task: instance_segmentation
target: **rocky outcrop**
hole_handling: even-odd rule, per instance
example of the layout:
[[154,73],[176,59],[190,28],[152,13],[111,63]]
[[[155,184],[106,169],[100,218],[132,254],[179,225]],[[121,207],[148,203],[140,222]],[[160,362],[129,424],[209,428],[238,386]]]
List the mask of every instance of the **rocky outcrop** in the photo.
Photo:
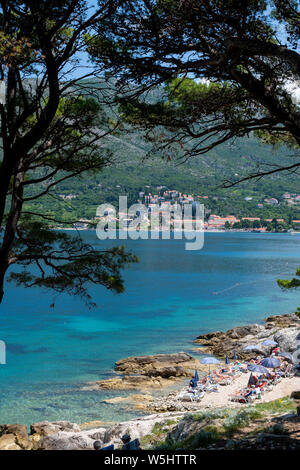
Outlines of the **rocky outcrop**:
[[116,390],[121,391],[132,390],[147,391],[151,389],[159,389],[163,387],[171,385],[180,379],[173,377],[168,379],[164,379],[160,377],[153,377],[134,375],[136,376],[129,376],[119,377],[88,383],[81,389],[90,391],[93,390]]
[[25,425],[14,424],[10,425],[9,424],[0,425],[0,450],[28,450],[32,448],[32,445],[27,433],[27,429]]
[[12,434],[5,434],[0,437],[0,451],[11,450],[22,450],[22,448],[17,444],[15,436]]
[[[221,357],[228,355],[231,359],[233,356],[233,351],[236,350],[240,359],[246,359],[253,355],[253,352],[257,354],[268,354],[270,351],[270,347],[260,344],[267,339],[275,340],[282,351],[293,352],[296,346],[296,341],[299,341],[300,329],[300,319],[294,314],[272,316],[265,319],[265,324],[261,325],[257,324],[236,327],[231,329],[226,332],[222,332],[218,331],[198,336],[194,343],[199,343],[204,346],[205,351]],[[244,351],[244,347],[250,344],[257,347],[251,351]],[[201,352],[202,347],[197,350]]]
[[116,424],[106,429],[104,428],[100,428],[78,432],[60,432],[54,435],[47,436],[40,441],[39,449],[44,450],[86,450],[93,449],[93,444],[95,440],[99,440],[103,446],[112,445],[112,444],[117,448],[122,445],[121,436],[126,433],[130,434],[132,439],[140,438],[151,433],[155,424],[163,424],[167,422],[172,418],[172,420],[178,420],[183,417],[183,413],[173,414],[167,414],[161,415],[152,415],[139,418],[138,419]]
[[296,341],[300,339],[300,332],[299,328],[295,327],[296,328],[285,328],[281,330],[274,335],[274,340],[279,344],[280,348],[282,351],[286,351],[291,353],[295,350]]
[[39,443],[44,437],[59,433],[63,431],[66,432],[71,432],[76,433],[80,431],[80,427],[76,424],[68,421],[62,421],[52,422],[44,421],[42,422],[33,423],[30,428],[30,434],[31,434],[30,438],[34,449],[39,448]]
[[130,357],[117,361],[115,367],[116,370],[125,374],[140,374],[152,377],[161,377],[165,378],[183,376],[187,375],[187,369],[194,365],[194,358],[185,352],[180,352],[175,354],[163,354],[144,356]]
[[37,450],[93,450],[93,443],[97,440],[103,442],[106,429],[104,428],[96,428],[98,429],[86,430],[88,431],[73,432],[61,431],[56,434],[49,435],[40,440],[37,446]]
[[271,327],[276,326],[283,328],[288,327],[299,326],[300,324],[300,318],[294,314],[283,314],[281,315],[276,315],[265,318],[266,327],[267,326]]
[[72,432],[76,432],[80,431],[80,429],[78,425],[70,422],[68,421],[60,421],[54,422],[42,421],[44,422],[40,422],[32,424],[30,428],[31,434],[32,435],[36,435],[42,437],[44,437],[48,435],[55,434],[61,431]]
[[201,432],[208,424],[207,420],[199,421],[196,419],[182,419],[178,424],[168,435],[166,439],[166,443],[171,445],[175,442],[182,442],[191,436]]
[[[71,443],[69,447],[76,449],[85,448],[84,443],[84,432],[82,437],[79,436],[81,429],[77,424],[66,421],[62,421],[52,422],[45,421],[32,424],[30,428],[30,435],[28,435],[26,426],[17,424],[6,424],[0,425],[0,450],[35,450],[43,448],[41,444],[43,440],[49,438],[53,435],[58,435],[63,434],[72,435]],[[59,442],[57,445],[57,449],[59,449]],[[75,438],[78,435],[78,439]]]
[[175,354],[161,354],[145,356],[130,357],[117,361],[115,367],[116,371],[125,375],[87,384],[82,390],[100,389],[113,390],[141,390],[145,391],[149,389],[156,389],[169,386],[175,383],[184,377],[190,376],[192,371],[196,368],[202,368],[199,360],[195,359],[190,355],[184,352],[180,352]]

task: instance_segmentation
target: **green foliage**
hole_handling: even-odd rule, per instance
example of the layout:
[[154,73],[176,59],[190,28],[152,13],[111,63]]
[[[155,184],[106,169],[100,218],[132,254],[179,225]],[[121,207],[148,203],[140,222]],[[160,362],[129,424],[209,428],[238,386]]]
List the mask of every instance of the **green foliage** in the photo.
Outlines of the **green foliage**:
[[198,413],[194,414],[187,414],[184,419],[187,420],[195,420],[200,422],[205,420],[210,421],[216,419],[222,419],[228,416],[229,410],[227,409],[217,409],[213,410],[207,410],[209,411],[204,410]]
[[294,312],[297,317],[300,318],[300,307],[297,307],[297,311],[295,312]]
[[261,413],[257,409],[253,408],[246,408],[245,410],[232,412],[224,421],[223,424],[225,431],[228,435],[231,435],[241,428],[248,426],[252,420],[261,417]]
[[[206,448],[219,443],[224,447],[224,440],[226,440],[226,449],[234,449],[238,443],[232,439],[234,435],[239,436],[239,431],[248,427],[251,422],[255,424],[251,431],[251,435],[260,433],[262,430],[261,425],[262,419],[268,420],[270,417],[284,413],[294,411],[296,407],[295,402],[288,397],[284,398],[248,406],[242,409],[228,408],[224,408],[212,410],[203,410],[197,413],[190,413],[184,416],[183,420],[190,422],[196,421],[200,422],[203,427],[199,433],[194,432],[184,440],[178,441],[173,438],[174,433],[167,436],[165,442],[156,444],[156,450],[172,450],[183,449],[192,450],[201,447]],[[276,425],[263,430],[264,431],[281,434],[283,430],[281,426]],[[256,419],[260,422],[255,423]]]
[[[289,2],[255,0],[240,2],[236,0],[200,2],[196,0],[180,2],[174,0],[148,1],[132,0],[120,6],[113,17],[103,21],[98,25],[97,32],[91,40],[90,54],[96,63],[104,58],[108,70],[118,78],[119,89],[128,93],[122,99],[122,114],[129,123],[144,129],[146,138],[155,144],[154,150],[161,153],[168,160],[179,153],[186,158],[204,155],[225,142],[231,143],[242,136],[249,136],[253,131],[263,141],[274,146],[280,143],[294,150],[299,149],[299,125],[298,118],[299,106],[286,84],[299,80],[299,54],[297,48],[300,36],[299,21],[299,3]],[[299,164],[296,159],[294,165],[273,162],[272,168],[269,163],[260,161],[254,169],[248,168],[247,178],[254,179],[259,176],[297,168]],[[238,171],[231,174],[224,185],[231,187],[243,179]],[[165,85],[161,97],[151,93],[158,83]],[[133,92],[127,84],[137,84],[137,89]],[[279,26],[286,34],[280,35],[277,30]],[[140,18],[139,28],[136,27],[136,18]]]
[[[225,144],[209,152],[206,156],[179,164],[176,157],[170,161],[162,160],[160,155],[147,155],[151,150],[151,145],[144,142],[142,130],[130,128],[123,135],[118,133],[113,137],[109,136],[103,140],[108,156],[113,155],[113,165],[91,174],[64,181],[51,189],[51,196],[46,195],[39,200],[26,202],[25,209],[36,213],[42,212],[58,220],[64,219],[68,222],[83,218],[94,219],[98,205],[106,202],[118,205],[118,195],[127,195],[129,205],[137,202],[139,190],[159,194],[157,187],[164,186],[168,189],[176,189],[186,194],[205,195],[209,198],[204,200],[205,208],[218,215],[232,214],[237,217],[284,218],[287,224],[291,219],[300,219],[300,206],[291,207],[281,203],[275,207],[265,204],[261,209],[257,207],[257,203],[264,203],[264,197],[279,197],[286,191],[300,193],[300,181],[294,175],[265,178],[255,183],[244,183],[232,189],[222,189],[219,185],[236,172],[242,177],[255,166],[257,160],[272,161],[288,161],[288,151],[283,148],[274,152],[270,146],[260,144],[253,136],[241,138],[231,145]],[[43,188],[42,184],[36,184],[35,189],[28,187],[25,194],[31,197],[38,190]],[[76,198],[69,200],[62,200],[61,195],[75,194]],[[92,157],[95,163],[96,159],[108,157],[95,152]],[[104,107],[103,113],[109,118],[109,108]],[[245,196],[252,196],[252,201],[244,201]],[[82,158],[88,161],[88,155],[82,155]],[[52,226],[60,226],[57,222]]]
[[221,438],[217,430],[211,427],[210,426],[210,430],[202,430],[198,433],[193,434],[189,436],[189,437],[182,441],[168,441],[156,447],[156,450],[174,450],[181,449],[192,450],[200,448],[206,448],[217,442]]
[[[44,0],[40,2],[19,2],[12,0],[0,4],[0,27],[1,81],[5,92],[0,104],[1,129],[0,178],[0,226],[2,231],[0,241],[0,304],[4,294],[4,285],[8,269],[10,273],[9,280],[27,287],[36,286],[80,296],[92,307],[93,303],[87,289],[90,284],[101,285],[118,293],[124,289],[121,271],[128,264],[136,261],[136,257],[125,252],[123,247],[98,250],[82,241],[80,237],[55,232],[51,229],[55,226],[69,225],[74,214],[69,205],[60,206],[61,196],[58,187],[60,183],[68,183],[73,192],[76,181],[68,182],[85,174],[87,180],[112,162],[112,155],[102,139],[113,134],[118,124],[117,120],[106,114],[103,105],[106,101],[104,90],[100,91],[95,77],[103,72],[103,68],[94,67],[86,73],[87,68],[82,73],[79,57],[86,46],[90,31],[100,18],[113,11],[113,2],[109,2],[89,15],[86,0]],[[86,77],[94,77],[85,87],[80,78],[81,73]]]
[[266,430],[267,433],[272,434],[279,435],[288,434],[288,432],[284,427],[282,423],[277,423],[272,426],[268,427]]
[[291,399],[289,397],[285,397],[283,398],[264,403],[259,403],[255,405],[255,408],[259,411],[263,413],[273,414],[277,414],[283,412],[294,411],[296,407],[295,402]]
[[147,435],[142,437],[140,441],[141,445],[141,448],[146,449],[151,449],[155,447],[156,448],[163,444],[166,437],[172,426],[177,425],[175,424],[179,421],[170,419],[165,422],[161,424],[157,423],[155,423],[152,430],[150,434]]
[[295,278],[290,279],[292,280],[283,280],[279,279],[278,278],[277,283],[281,288],[285,289],[289,289],[296,288],[300,286],[300,280]]

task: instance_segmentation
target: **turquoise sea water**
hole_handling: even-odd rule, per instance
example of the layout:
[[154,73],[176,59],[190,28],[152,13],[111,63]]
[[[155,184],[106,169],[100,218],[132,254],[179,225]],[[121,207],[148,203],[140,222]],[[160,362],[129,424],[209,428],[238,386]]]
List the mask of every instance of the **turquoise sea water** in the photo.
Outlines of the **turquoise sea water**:
[[[133,415],[126,404],[110,405],[102,403],[104,398],[121,395],[121,392],[89,392],[80,390],[84,383],[112,376],[115,360],[132,355],[185,351],[190,352],[196,335],[209,331],[229,328],[238,325],[262,321],[267,315],[293,312],[300,303],[300,292],[282,292],[277,286],[275,279],[292,277],[300,261],[300,235],[239,233],[206,233],[204,247],[201,251],[184,251],[184,240],[155,240],[121,241],[138,255],[140,262],[124,272],[126,291],[123,295],[115,295],[100,287],[91,289],[98,307],[90,312],[79,299],[63,295],[56,298],[54,309],[50,308],[54,295],[37,289],[29,290],[8,285],[4,301],[0,308],[0,339],[7,343],[7,365],[0,365],[0,423],[31,423],[36,421],[65,419],[77,422],[127,419]],[[91,242],[99,244],[95,232],[81,232]]]

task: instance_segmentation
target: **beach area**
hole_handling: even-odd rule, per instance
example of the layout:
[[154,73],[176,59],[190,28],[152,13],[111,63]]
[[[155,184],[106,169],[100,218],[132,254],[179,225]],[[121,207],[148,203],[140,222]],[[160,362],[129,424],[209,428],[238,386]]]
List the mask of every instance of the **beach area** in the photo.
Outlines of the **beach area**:
[[[255,377],[261,377],[261,383],[265,382],[265,386],[261,388],[261,393],[255,395],[255,402],[266,402],[290,396],[293,391],[300,388],[300,374],[284,356],[296,358],[297,353],[291,356],[292,352],[300,348],[300,318],[294,314],[267,317],[264,323],[236,327],[224,332],[213,332],[198,336],[195,340],[196,345],[201,347],[194,348],[196,354],[192,355],[185,353],[130,357],[116,361],[115,368],[118,376],[88,384],[86,389],[131,390],[130,395],[115,397],[107,400],[107,403],[126,403],[134,409],[152,412],[177,412],[209,408],[243,406],[247,401],[234,402],[230,399],[240,391],[250,389],[249,381],[253,371]],[[262,358],[279,368],[273,369],[273,373],[277,374],[278,380],[269,380],[268,376],[272,373],[272,369],[268,369],[260,365]],[[293,374],[284,373],[286,368],[295,370]],[[272,354],[275,344],[278,356]],[[193,383],[196,373],[198,382]],[[202,357],[206,352],[207,358]]]
[[[235,379],[231,384],[222,386],[221,389],[216,392],[206,393],[201,400],[195,402],[186,400],[186,401],[178,403],[176,396],[187,390],[187,386],[182,387],[177,390],[161,398],[155,400],[150,404],[149,409],[155,412],[164,408],[169,411],[172,407],[179,411],[188,412],[192,411],[195,412],[208,409],[227,408],[239,408],[243,409],[246,405],[243,403],[234,402],[228,399],[242,389],[246,389],[249,381],[250,372]],[[300,389],[300,376],[283,378],[281,382],[274,385],[272,390],[266,390],[261,396],[255,400],[255,404],[260,403],[267,403],[272,401],[289,397],[293,391]]]

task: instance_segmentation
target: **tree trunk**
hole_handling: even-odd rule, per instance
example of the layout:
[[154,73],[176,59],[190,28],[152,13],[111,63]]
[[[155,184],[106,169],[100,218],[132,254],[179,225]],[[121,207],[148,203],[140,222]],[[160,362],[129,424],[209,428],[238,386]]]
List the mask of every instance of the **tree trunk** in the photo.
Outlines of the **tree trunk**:
[[24,178],[23,159],[20,159],[18,166],[20,170],[16,174],[14,178],[13,191],[11,199],[11,205],[6,224],[1,248],[0,249],[0,304],[3,298],[4,292],[4,282],[6,273],[9,266],[9,262],[11,251],[12,250],[16,234],[17,225],[21,214],[23,203],[23,184]]

